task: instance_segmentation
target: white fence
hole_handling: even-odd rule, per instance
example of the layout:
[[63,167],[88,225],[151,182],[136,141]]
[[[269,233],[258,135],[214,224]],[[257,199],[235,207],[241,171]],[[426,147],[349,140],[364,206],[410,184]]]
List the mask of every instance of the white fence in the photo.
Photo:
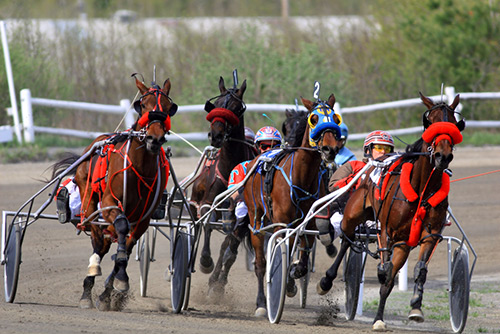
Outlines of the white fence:
[[[33,113],[37,111],[32,106],[41,106],[58,108],[84,110],[101,113],[114,114],[125,117],[125,124],[128,128],[134,123],[135,113],[130,107],[130,100],[121,100],[119,105],[107,105],[81,102],[53,100],[31,97],[30,89],[23,89],[20,94],[22,117],[22,124],[13,125],[23,130],[24,142],[31,143],[35,142],[35,133],[47,133],[93,139],[102,133],[57,128],[36,126],[33,119]],[[364,113],[390,109],[418,106],[422,103],[420,98],[409,99],[362,106],[341,108],[339,104],[335,105],[335,110],[343,115],[351,113]],[[295,109],[296,105],[290,104],[247,104],[247,112],[257,112],[261,113],[272,112],[283,112],[287,109]],[[500,99],[500,92],[492,92],[488,93],[460,93],[460,101],[484,99]],[[472,121],[467,121],[467,127],[500,128],[500,120],[480,121]],[[422,131],[422,126],[408,128],[388,130],[392,135],[398,135],[418,133]],[[193,132],[178,134],[187,140],[207,140],[207,132]],[[203,112],[203,104],[179,107],[178,113],[184,113]],[[456,94],[453,87],[446,87],[443,99],[448,103],[452,102]],[[358,133],[348,135],[351,140],[363,139],[368,133]],[[177,136],[169,135],[167,140],[174,141],[181,140]],[[439,101],[443,97],[439,95],[429,97],[435,101]],[[458,111],[462,110],[462,103],[457,107]]]

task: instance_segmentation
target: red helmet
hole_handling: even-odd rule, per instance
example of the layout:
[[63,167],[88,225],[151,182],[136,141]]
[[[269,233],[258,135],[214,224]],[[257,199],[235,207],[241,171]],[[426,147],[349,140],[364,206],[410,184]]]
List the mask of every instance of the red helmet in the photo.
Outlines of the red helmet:
[[391,146],[393,149],[394,147],[394,142],[392,137],[388,132],[379,130],[377,130],[368,134],[368,135],[365,139],[363,147],[364,152],[369,148],[371,144],[379,144]]

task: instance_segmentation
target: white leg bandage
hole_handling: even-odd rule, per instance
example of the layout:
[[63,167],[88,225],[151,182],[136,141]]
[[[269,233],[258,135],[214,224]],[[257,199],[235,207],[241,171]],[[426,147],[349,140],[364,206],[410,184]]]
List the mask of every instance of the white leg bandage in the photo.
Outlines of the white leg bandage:
[[338,212],[336,212],[331,216],[330,221],[330,222],[334,229],[334,240],[341,235],[341,224],[343,216],[343,215]]
[[94,253],[89,259],[88,274],[88,276],[98,276],[102,275],[101,270],[100,264],[100,260],[101,260],[98,254]]

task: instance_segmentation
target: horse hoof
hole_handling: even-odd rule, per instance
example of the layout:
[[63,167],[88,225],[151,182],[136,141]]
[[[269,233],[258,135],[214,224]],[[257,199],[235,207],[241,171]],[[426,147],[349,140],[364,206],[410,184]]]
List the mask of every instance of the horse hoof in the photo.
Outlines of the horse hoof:
[[79,307],[82,309],[89,309],[93,308],[93,304],[91,299],[80,299],[79,303]]
[[297,262],[292,263],[290,271],[290,277],[292,277],[294,279],[298,279],[303,277],[307,274],[308,268],[303,266],[300,262],[296,261]]
[[323,287],[322,284],[324,278],[317,283],[316,290],[319,295],[324,295],[328,293],[333,285],[334,284],[330,283],[330,287]]
[[331,258],[335,258],[338,252],[338,251],[335,245],[331,244],[327,246],[326,247],[326,251],[327,255]]
[[292,285],[294,286],[289,290],[287,287],[286,293],[287,297],[292,298],[296,296],[298,290],[296,285]]
[[385,323],[382,320],[378,320],[373,324],[372,329],[374,331],[379,332],[383,332],[387,330]]
[[100,311],[105,312],[110,311],[110,301],[109,299],[105,301],[99,299],[99,300],[96,301],[96,308]]
[[212,286],[209,286],[208,293],[209,294],[207,294],[209,298],[212,298],[217,300],[223,296],[224,296],[225,290],[224,286],[220,286],[219,284],[216,284]]
[[413,309],[409,312],[408,319],[414,321],[418,323],[424,322],[424,317],[423,312],[419,309]]
[[199,267],[200,271],[205,274],[210,274],[214,269],[214,263],[211,257],[209,256],[201,256],[200,258]]
[[129,284],[127,281],[123,281],[118,279],[115,279],[113,283],[113,288],[118,291],[121,292],[127,292],[129,289]]
[[255,317],[266,317],[267,315],[267,313],[266,308],[260,307],[256,309],[255,313]]
[[101,267],[99,266],[89,266],[88,268],[88,272],[87,276],[101,276],[102,274]]
[[214,263],[212,262],[210,266],[206,267],[200,263],[199,268],[201,272],[205,274],[209,274],[212,273],[212,272],[214,268]]

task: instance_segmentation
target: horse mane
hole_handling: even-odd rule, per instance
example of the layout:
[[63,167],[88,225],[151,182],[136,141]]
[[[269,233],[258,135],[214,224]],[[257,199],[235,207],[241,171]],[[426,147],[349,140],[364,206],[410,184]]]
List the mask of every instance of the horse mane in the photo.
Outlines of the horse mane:
[[418,154],[422,152],[423,144],[424,142],[422,138],[420,138],[412,144],[406,146],[405,152],[402,156],[403,161],[411,160],[415,158]]
[[287,141],[293,139],[293,142],[289,143],[291,149],[301,146],[304,135],[306,130],[307,124],[307,118],[308,112],[301,110],[286,109],[287,113],[290,117],[287,117],[283,124],[283,129],[287,123],[291,122],[298,121],[298,126],[294,129],[295,131],[293,138],[292,138],[292,134],[287,133],[284,139]]

